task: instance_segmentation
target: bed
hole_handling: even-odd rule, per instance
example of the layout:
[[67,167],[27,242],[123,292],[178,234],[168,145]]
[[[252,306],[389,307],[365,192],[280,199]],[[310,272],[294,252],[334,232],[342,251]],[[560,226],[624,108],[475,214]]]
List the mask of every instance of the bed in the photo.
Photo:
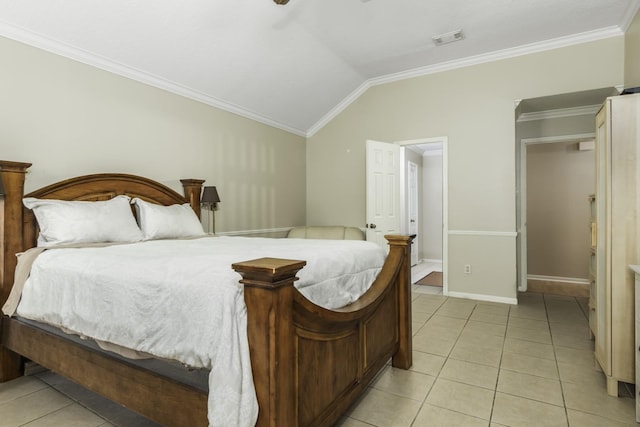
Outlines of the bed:
[[[257,426],[328,426],[336,422],[390,359],[393,366],[408,369],[412,362],[411,336],[410,259],[411,238],[407,236],[388,236],[389,253],[380,272],[367,292],[356,301],[340,309],[328,310],[312,303],[293,286],[297,273],[306,266],[304,260],[261,258],[235,263],[231,266],[242,278],[247,315],[247,333],[253,381],[260,410]],[[207,425],[207,391],[192,384],[98,349],[80,344],[77,340],[57,334],[32,322],[3,316],[0,340],[0,381],[6,381],[22,375],[25,359],[29,359],[166,426]],[[189,203],[199,215],[202,180],[182,180],[184,196],[163,185],[143,177],[121,174],[88,175],[56,183],[25,195],[23,190],[26,173],[31,164],[0,160],[0,175],[5,188],[5,198],[0,200],[0,238],[3,248],[0,258],[0,304],[6,301],[13,285],[16,262],[15,254],[35,246],[38,232],[33,213],[21,205],[24,197],[69,200],[107,200],[123,194],[163,205]]]

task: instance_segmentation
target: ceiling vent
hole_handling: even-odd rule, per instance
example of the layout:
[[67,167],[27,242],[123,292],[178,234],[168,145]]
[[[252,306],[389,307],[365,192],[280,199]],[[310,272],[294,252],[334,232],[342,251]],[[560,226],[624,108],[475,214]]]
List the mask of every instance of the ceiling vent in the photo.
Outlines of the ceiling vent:
[[432,37],[433,42],[436,46],[440,46],[446,44],[462,40],[464,36],[461,29],[454,31],[438,35]]

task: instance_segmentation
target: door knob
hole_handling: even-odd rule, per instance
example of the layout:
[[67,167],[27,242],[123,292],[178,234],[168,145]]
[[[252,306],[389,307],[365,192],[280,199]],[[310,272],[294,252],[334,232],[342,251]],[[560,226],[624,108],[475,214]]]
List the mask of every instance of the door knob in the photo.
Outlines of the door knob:
[[370,224],[369,227],[371,229],[375,229],[377,227],[376,224]]

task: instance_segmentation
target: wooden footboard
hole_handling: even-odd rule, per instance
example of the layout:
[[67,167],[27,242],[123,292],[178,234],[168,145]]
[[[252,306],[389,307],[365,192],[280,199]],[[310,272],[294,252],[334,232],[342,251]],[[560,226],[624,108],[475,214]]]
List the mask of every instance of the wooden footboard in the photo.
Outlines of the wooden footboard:
[[[323,309],[304,298],[293,286],[296,273],[306,264],[303,260],[261,259],[234,264],[233,268],[243,276],[248,317],[248,335],[254,381],[260,409],[257,426],[330,426],[336,422],[390,358],[394,366],[408,370],[412,363],[411,332],[410,261],[411,236],[386,236],[391,248],[382,270],[369,290],[355,303],[335,311]],[[164,425],[177,427],[207,425],[206,395],[199,391],[99,352],[80,347],[72,342],[2,315],[0,326],[0,383],[21,376],[25,357]],[[0,161],[0,176],[6,189],[4,197],[0,196],[0,238],[3,247],[0,257],[0,305],[4,304],[13,283],[15,254],[35,245],[36,230],[33,215],[22,207],[24,177],[30,164]],[[65,181],[34,192],[29,196],[83,200],[112,197],[117,194],[132,194],[164,204],[189,201],[199,209],[200,180],[183,180],[186,198],[159,184],[143,178],[117,174],[113,175],[93,175]]]
[[310,302],[293,286],[296,272],[304,266],[304,262],[273,259],[262,259],[234,264],[233,268],[243,276],[248,314],[248,331],[254,380],[260,406],[258,426],[331,426],[336,422],[391,357],[395,367],[408,369],[412,363],[410,276],[410,252],[411,238],[406,236],[386,236],[390,245],[390,251],[383,269],[368,292],[353,304],[338,310],[327,310]]

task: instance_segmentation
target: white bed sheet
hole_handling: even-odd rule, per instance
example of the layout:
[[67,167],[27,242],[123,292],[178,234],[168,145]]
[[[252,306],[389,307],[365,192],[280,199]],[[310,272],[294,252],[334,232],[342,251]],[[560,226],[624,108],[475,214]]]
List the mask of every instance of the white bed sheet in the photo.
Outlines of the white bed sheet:
[[299,272],[296,287],[313,302],[326,308],[335,308],[350,304],[366,291],[384,263],[385,251],[371,242],[233,237],[212,237],[190,240],[162,240],[94,248],[48,250],[37,258],[25,283],[17,313],[21,316],[67,329],[81,335],[169,359],[177,360],[190,366],[211,369],[209,380],[209,422],[211,426],[254,426],[258,411],[253,383],[246,332],[246,308],[239,274],[231,269],[231,264],[256,258],[269,257],[307,260],[307,266]]

